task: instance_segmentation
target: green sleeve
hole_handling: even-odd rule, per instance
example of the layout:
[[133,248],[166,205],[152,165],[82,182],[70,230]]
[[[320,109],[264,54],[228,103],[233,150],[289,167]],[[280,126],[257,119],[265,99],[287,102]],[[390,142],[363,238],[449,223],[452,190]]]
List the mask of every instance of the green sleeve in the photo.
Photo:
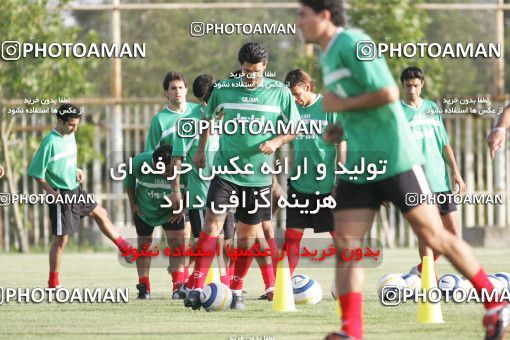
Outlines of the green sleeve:
[[300,115],[294,99],[290,91],[286,86],[284,89],[284,93],[282,110],[282,114],[284,121],[289,122],[296,122],[300,121]]
[[[440,113],[436,113],[439,117],[440,125],[439,129],[440,133],[440,140],[443,146],[445,145],[449,145],[450,143],[449,138],[446,131],[442,117]],[[432,103],[432,109],[437,112],[439,111],[437,106],[436,103]]]
[[352,76],[366,92],[375,92],[387,87],[393,86],[397,86],[384,58],[383,57],[368,61],[362,61],[357,59],[356,55],[363,55],[360,51],[364,44],[358,44],[359,41],[366,40],[372,40],[365,34],[364,38],[358,41],[350,40],[350,42],[342,52],[342,58],[349,67],[352,73]]
[[180,136],[179,137],[178,133],[174,141],[172,152],[172,157],[185,157],[186,155],[186,140],[190,138],[184,138]]
[[154,151],[158,146],[162,133],[161,129],[160,124],[158,124],[159,120],[157,114],[152,120],[147,135],[146,146],[145,151]]
[[50,142],[43,141],[35,155],[29,167],[28,174],[33,177],[43,179],[45,178],[45,174],[52,154],[52,146]]

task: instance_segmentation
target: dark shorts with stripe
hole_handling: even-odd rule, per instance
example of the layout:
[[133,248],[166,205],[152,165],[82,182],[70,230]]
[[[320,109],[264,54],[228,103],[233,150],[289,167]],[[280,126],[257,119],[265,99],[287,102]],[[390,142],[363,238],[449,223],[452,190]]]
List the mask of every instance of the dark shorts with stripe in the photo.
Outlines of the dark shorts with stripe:
[[351,182],[338,181],[335,199],[336,201],[336,206],[335,210],[352,209],[361,209],[365,208],[374,209],[378,209],[384,201],[390,201],[404,213],[408,212],[416,206],[413,198],[423,194],[430,194],[429,186],[421,166],[415,166],[412,169],[383,180],[366,184],[355,184]]
[[[205,218],[206,210],[202,209],[190,209],[189,212],[189,218],[191,225],[191,227],[194,238],[199,238],[200,232],[204,229],[205,225]],[[235,218],[233,212],[228,212],[225,221],[223,225],[222,234],[224,234],[224,239],[228,240],[233,238],[235,227]]]
[[[230,197],[234,195],[238,197],[239,201],[239,205],[236,209],[235,218],[243,223],[253,225],[263,222],[272,218],[271,204],[267,207],[263,208],[259,206],[255,212],[256,200],[260,205],[268,201],[271,203],[272,197],[271,192],[271,185],[260,187],[248,187],[235,184],[219,177],[215,176],[211,181],[207,197],[207,208],[211,208],[214,202],[215,209],[219,209],[221,205],[230,205]],[[242,200],[243,195],[245,198],[245,206],[243,207]]]
[[[134,219],[136,230],[138,236],[148,236],[152,235],[153,232],[155,227],[152,226],[146,223],[137,215],[136,215]],[[167,231],[171,231],[182,230],[184,229],[184,224],[185,222],[183,217],[179,222],[175,223],[171,223],[169,222],[162,225],[162,228]]]
[[457,207],[455,203],[454,204],[453,199],[449,200],[448,201],[447,197],[443,197],[443,199],[438,199],[438,196],[449,196],[453,195],[452,191],[445,191],[443,192],[434,192],[433,194],[436,198],[436,202],[439,201],[444,201],[441,203],[437,203],[437,205],[439,209],[441,215],[446,215],[453,212],[457,211]]
[[[318,212],[313,214],[305,213],[303,209],[287,207],[286,210],[286,228],[296,228],[301,229],[312,228],[317,233],[334,231],[333,209],[328,208],[320,208]],[[321,201],[326,197],[331,195],[329,194],[318,195],[299,193],[289,182],[288,189],[288,200],[294,202],[296,199],[299,204],[304,204],[307,199],[309,203],[306,209],[308,211],[314,211],[317,207],[317,200]]]
[[72,234],[78,231],[80,227],[80,223],[82,218],[89,215],[97,206],[93,196],[78,186],[75,190],[57,189],[60,193],[62,199],[53,204],[49,204],[50,216],[53,235],[59,236]]

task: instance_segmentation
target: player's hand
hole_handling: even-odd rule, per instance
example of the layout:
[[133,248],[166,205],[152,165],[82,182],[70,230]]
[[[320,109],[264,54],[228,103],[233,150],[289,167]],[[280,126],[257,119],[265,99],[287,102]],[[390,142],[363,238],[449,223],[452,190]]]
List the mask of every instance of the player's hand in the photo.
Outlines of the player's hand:
[[269,155],[273,153],[277,150],[280,145],[276,141],[272,140],[270,140],[263,143],[259,146],[259,150],[264,154]]
[[487,138],[487,142],[490,150],[491,158],[494,158],[495,154],[495,152],[503,146],[505,141],[505,135],[504,131],[493,129]]
[[175,191],[170,194],[170,201],[172,205],[171,208],[172,211],[181,209],[182,211],[181,205],[183,204],[182,199],[182,195],[180,191]]
[[193,159],[194,164],[198,167],[196,168],[203,168],[205,167],[206,159],[205,151],[201,151],[199,150]]
[[323,104],[322,104],[324,112],[334,112],[343,111],[341,107],[342,105],[342,100],[338,96],[331,92],[328,92],[323,95]]
[[456,193],[463,193],[467,192],[467,187],[460,174],[455,174],[453,177],[453,185],[454,191],[458,186],[458,190],[454,192]]
[[130,205],[130,207],[133,220],[137,214],[139,216],[142,215],[140,210],[137,204],[134,203]]
[[341,142],[344,134],[344,130],[342,128],[339,124],[332,124],[328,125],[323,135],[323,139],[326,143],[333,144],[337,144]]
[[80,184],[81,184],[85,181],[86,177],[86,176],[83,170],[81,169],[77,169],[77,179]]

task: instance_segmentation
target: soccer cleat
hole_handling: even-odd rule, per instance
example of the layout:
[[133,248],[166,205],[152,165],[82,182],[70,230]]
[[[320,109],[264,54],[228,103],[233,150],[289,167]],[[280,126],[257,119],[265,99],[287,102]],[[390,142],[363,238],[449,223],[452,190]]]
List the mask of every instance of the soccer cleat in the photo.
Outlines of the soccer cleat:
[[421,273],[418,269],[418,266],[413,266],[410,271],[409,273],[412,274],[416,275],[421,278]]
[[268,289],[268,291],[262,295],[260,296],[258,300],[262,300],[273,301],[274,292],[274,288],[272,287]]
[[337,331],[327,335],[324,339],[325,340],[340,340],[345,339],[350,340],[354,340],[354,339],[342,331]]
[[186,298],[189,292],[185,286],[184,283],[179,283],[178,286],[178,288],[173,291],[172,298],[174,300],[182,300]]
[[243,296],[241,295],[239,295],[233,294],[232,299],[231,305],[231,309],[237,310],[241,310],[245,309],[245,305]]
[[188,308],[192,308],[193,310],[197,310],[201,308],[201,303],[200,299],[201,291],[199,290],[192,290],[184,300],[184,306]]
[[483,324],[486,330],[485,340],[498,340],[503,339],[504,334],[509,324],[510,316],[510,304],[505,304],[505,305],[491,309],[486,311],[483,321]]
[[137,284],[136,287],[138,291],[138,294],[137,299],[144,300],[149,300],[150,298],[150,293],[147,289],[146,285],[144,284]]

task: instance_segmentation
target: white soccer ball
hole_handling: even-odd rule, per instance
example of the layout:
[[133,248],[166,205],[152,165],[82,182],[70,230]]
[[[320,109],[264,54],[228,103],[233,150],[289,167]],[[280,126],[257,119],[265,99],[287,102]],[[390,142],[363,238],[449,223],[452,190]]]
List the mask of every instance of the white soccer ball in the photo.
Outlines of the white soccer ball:
[[504,283],[506,284],[507,290],[510,290],[510,273],[504,272],[500,272],[493,275],[495,276],[499,279]]
[[294,298],[296,304],[318,304],[322,300],[323,296],[323,292],[321,286],[314,280],[305,275],[299,274],[301,275],[295,275],[292,279]]
[[406,288],[414,291],[415,292],[421,289],[421,278],[418,276],[414,274],[408,273],[410,274],[404,274],[402,277],[406,283]]
[[389,286],[393,286],[398,288],[399,289],[403,289],[407,287],[406,281],[401,277],[405,274],[398,273],[400,274],[389,274],[385,275],[378,280],[377,287],[378,292],[380,293],[384,287]]
[[488,275],[488,277],[490,281],[493,285],[495,289],[498,293],[501,293],[504,289],[508,288],[508,284],[502,280],[498,277],[494,275]]
[[200,299],[203,308],[207,311],[221,311],[225,310],[230,309],[231,304],[232,300],[232,293],[229,287],[222,283],[212,283],[206,286],[205,286],[200,295]]
[[461,288],[465,290],[465,291],[469,293],[469,292],[473,287],[473,286],[469,279],[462,277],[461,280]]
[[454,290],[460,289],[464,289],[462,286],[462,279],[459,275],[455,274],[446,274],[439,279],[438,283],[438,287],[443,293],[444,294],[452,295]]

